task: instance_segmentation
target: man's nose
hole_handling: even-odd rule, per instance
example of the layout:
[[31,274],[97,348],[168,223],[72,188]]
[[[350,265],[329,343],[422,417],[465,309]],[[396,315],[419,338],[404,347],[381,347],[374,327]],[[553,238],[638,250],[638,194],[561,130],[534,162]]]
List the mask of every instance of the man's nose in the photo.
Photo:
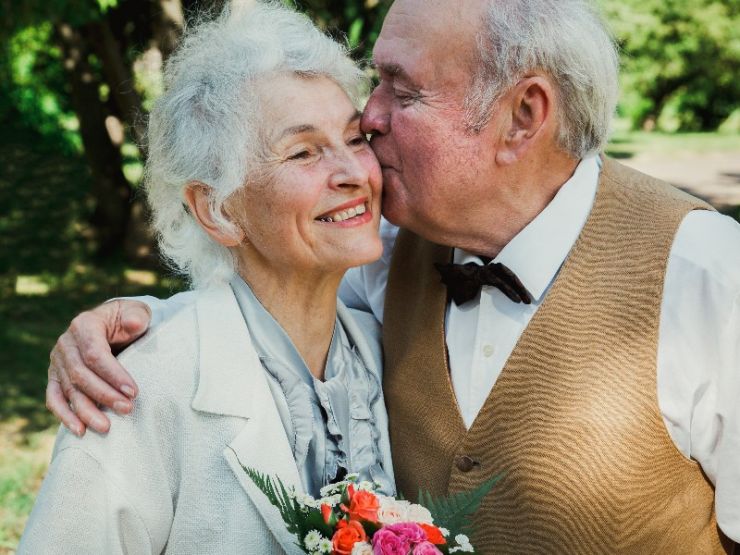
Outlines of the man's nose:
[[368,99],[361,121],[361,129],[363,133],[375,135],[384,135],[390,132],[390,113],[387,107],[387,103],[384,98],[378,87],[373,92]]

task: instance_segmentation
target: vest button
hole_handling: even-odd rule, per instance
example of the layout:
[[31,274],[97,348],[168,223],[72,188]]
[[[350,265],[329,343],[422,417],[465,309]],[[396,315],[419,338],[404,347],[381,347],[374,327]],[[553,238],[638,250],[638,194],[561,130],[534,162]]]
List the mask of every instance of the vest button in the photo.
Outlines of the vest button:
[[457,468],[462,472],[466,473],[471,471],[474,467],[478,465],[478,463],[468,456],[462,456],[457,459],[456,464]]

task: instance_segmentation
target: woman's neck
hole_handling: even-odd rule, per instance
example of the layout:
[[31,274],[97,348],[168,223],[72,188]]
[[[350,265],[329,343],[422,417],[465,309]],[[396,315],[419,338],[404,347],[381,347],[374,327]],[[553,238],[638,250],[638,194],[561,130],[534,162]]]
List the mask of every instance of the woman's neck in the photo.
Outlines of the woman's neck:
[[255,295],[285,331],[306,363],[312,375],[319,379],[323,379],[328,352],[333,335],[336,317],[337,293],[342,274],[324,274],[309,276],[305,272],[288,269],[277,269],[254,267],[244,267],[239,273],[249,285]]

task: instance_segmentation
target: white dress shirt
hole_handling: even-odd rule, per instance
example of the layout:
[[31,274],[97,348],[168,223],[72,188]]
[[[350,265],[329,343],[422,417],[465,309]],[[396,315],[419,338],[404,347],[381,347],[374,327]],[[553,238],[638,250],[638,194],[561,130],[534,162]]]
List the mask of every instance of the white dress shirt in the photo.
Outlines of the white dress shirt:
[[[727,536],[740,543],[740,404],[737,400],[740,393],[740,225],[732,219],[714,212],[694,211],[685,217],[674,240],[667,267],[661,311],[657,360],[658,403],[669,435],[682,455],[697,461],[715,487],[718,524]],[[522,333],[541,304],[590,214],[598,185],[600,158],[593,156],[583,160],[573,175],[542,213],[525,228],[499,253],[494,262],[502,262],[515,272],[534,299],[532,305],[514,304],[496,288],[484,287],[478,298],[460,307],[451,302],[446,313],[446,338],[453,386],[464,422],[470,428]],[[340,289],[340,297],[348,306],[372,312],[382,322],[386,282],[397,228],[384,220],[380,229],[385,251],[378,262],[348,271]],[[175,297],[154,314],[160,319],[187,302],[187,296]],[[476,257],[456,248],[455,262],[481,261]],[[150,299],[150,305],[155,309],[163,302]]]

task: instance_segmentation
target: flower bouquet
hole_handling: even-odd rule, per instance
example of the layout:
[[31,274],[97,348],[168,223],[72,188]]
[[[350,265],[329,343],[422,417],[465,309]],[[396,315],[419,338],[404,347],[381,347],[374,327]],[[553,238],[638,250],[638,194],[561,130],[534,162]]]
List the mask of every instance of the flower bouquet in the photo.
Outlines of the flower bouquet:
[[467,536],[470,529],[470,518],[478,508],[483,499],[499,478],[493,478],[471,492],[463,492],[444,498],[432,498],[428,493],[420,492],[419,499],[425,505],[417,504],[376,493],[376,484],[364,481],[359,482],[357,475],[348,475],[346,480],[321,488],[321,498],[316,499],[308,495],[298,494],[291,488],[286,488],[279,479],[272,478],[245,467],[247,475],[279,511],[289,532],[295,535],[300,549],[307,554],[358,555],[417,555],[450,554],[459,552],[476,553]]

